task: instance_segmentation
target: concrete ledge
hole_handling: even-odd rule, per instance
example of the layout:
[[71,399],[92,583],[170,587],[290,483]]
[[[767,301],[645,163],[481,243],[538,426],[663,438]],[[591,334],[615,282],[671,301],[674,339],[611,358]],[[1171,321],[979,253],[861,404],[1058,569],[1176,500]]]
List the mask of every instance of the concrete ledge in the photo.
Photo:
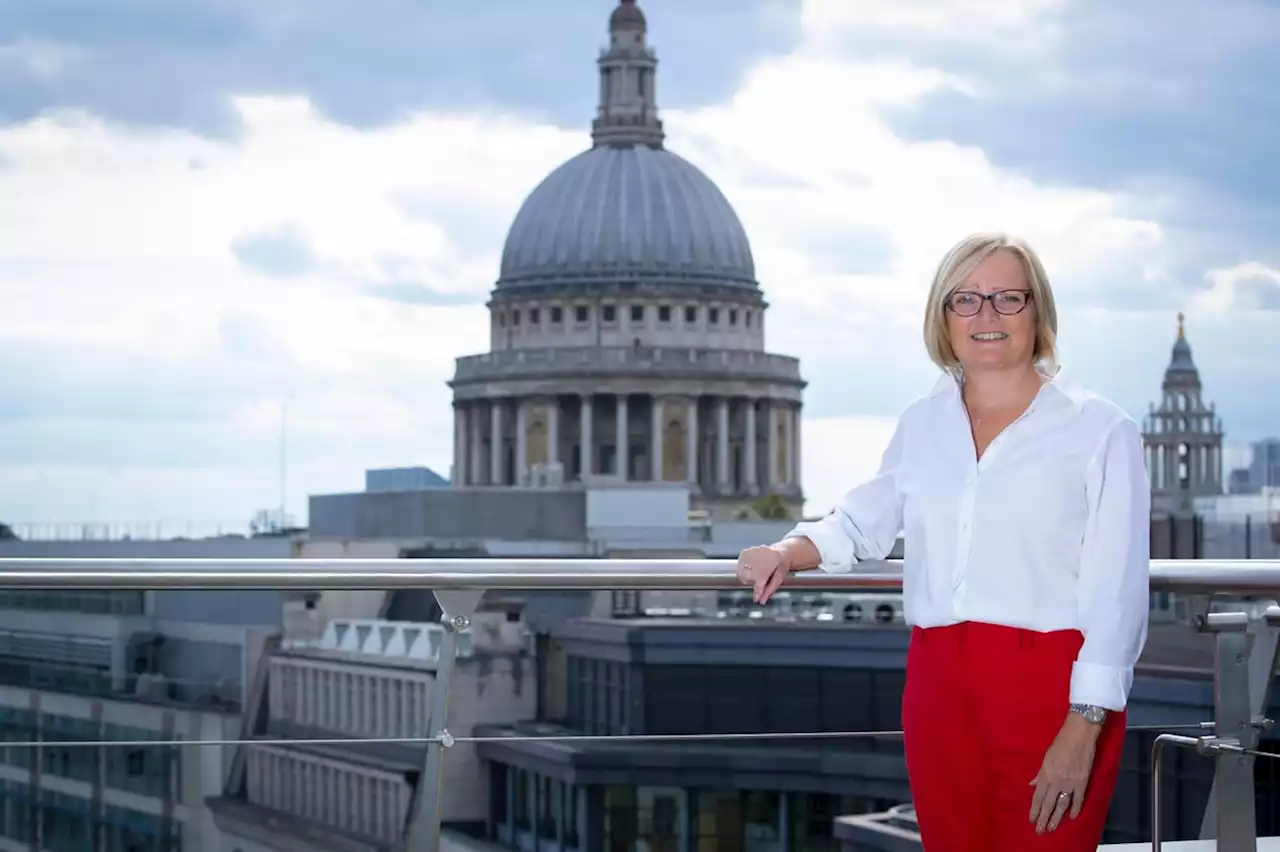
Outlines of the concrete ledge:
[[[910,805],[903,804],[881,813],[839,816],[834,819],[833,834],[840,842],[842,852],[917,852],[922,848],[915,824],[914,811]],[[1163,852],[1218,852],[1217,840],[1196,840],[1192,841],[1162,842]],[[1098,852],[1151,852],[1151,842],[1103,845]],[[1280,837],[1264,837],[1258,839],[1256,850],[1260,852],[1280,852]]]
[[[1165,852],[1217,852],[1217,840],[1197,840],[1195,841],[1163,842],[1161,846]],[[1099,852],[1151,852],[1151,843],[1131,843],[1129,844],[1105,845],[1100,847]],[[1260,852],[1280,852],[1280,837],[1259,837],[1256,849]]]

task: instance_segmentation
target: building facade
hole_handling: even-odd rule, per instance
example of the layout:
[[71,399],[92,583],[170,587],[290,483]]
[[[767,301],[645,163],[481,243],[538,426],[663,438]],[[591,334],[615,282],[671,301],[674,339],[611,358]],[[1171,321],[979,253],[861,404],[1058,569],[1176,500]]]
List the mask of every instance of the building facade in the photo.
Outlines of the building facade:
[[[221,838],[204,801],[221,790],[232,760],[231,747],[203,745],[239,738],[248,682],[279,628],[282,596],[277,592],[11,590],[0,593],[0,851],[221,852]],[[197,557],[206,559],[288,557],[290,541],[227,539],[179,541],[0,541],[0,557]]]
[[553,170],[528,196],[510,226],[490,302],[490,352],[459,358],[453,380],[455,423],[454,484],[465,486],[551,484],[599,479],[686,483],[695,504],[724,516],[740,515],[761,495],[776,494],[797,511],[803,504],[800,475],[802,380],[797,359],[768,352],[765,345],[766,304],[743,225],[719,188],[695,166],[666,148],[656,100],[657,55],[646,43],[646,20],[633,0],[622,0],[609,20],[609,43],[598,58],[599,104],[592,126],[591,147]]
[[[330,619],[318,640],[285,636],[281,648],[262,661],[264,689],[251,709],[248,741],[237,749],[236,766],[223,791],[208,801],[228,852],[312,852],[331,850],[379,852],[400,847],[410,833],[417,809],[425,751],[421,741],[437,686],[444,634],[433,599],[409,593],[387,601],[385,609],[410,620],[374,617]],[[450,733],[464,738],[486,723],[536,716],[533,644],[519,613],[498,601],[477,613],[470,628],[458,636],[457,657],[450,694]],[[475,745],[461,741],[448,750],[440,787],[440,807],[454,830],[483,835],[490,795],[490,777],[475,756]]]

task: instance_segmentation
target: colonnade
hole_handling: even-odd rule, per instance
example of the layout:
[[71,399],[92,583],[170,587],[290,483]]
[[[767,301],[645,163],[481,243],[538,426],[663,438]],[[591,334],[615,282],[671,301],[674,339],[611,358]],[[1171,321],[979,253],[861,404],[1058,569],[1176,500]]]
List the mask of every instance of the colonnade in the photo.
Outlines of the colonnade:
[[607,478],[614,481],[686,482],[699,487],[706,493],[747,494],[799,488],[801,406],[793,400],[731,395],[660,395],[623,393],[517,397],[455,402],[454,483],[467,486],[546,484]]
[[1153,487],[1158,490],[1179,491],[1185,489],[1195,496],[1221,493],[1223,477],[1222,462],[1222,448],[1212,435],[1207,439],[1200,436],[1189,435],[1180,440],[1174,435],[1170,441],[1157,443],[1149,442],[1146,447],[1147,466]]

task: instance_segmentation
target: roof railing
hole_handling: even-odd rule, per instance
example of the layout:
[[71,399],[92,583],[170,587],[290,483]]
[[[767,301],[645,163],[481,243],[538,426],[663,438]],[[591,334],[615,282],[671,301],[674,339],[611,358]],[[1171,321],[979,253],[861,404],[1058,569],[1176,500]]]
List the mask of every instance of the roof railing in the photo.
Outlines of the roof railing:
[[[387,590],[429,587],[441,607],[445,629],[429,714],[422,782],[416,786],[407,849],[438,852],[441,822],[440,779],[444,752],[456,742],[448,730],[447,707],[459,632],[468,629],[486,590],[741,590],[730,560],[372,559],[0,559],[0,589],[170,589]],[[1280,560],[1160,560],[1151,562],[1151,589],[1192,597],[1190,628],[1215,636],[1214,733],[1201,737],[1163,738],[1161,745],[1188,745],[1216,761],[1214,781],[1201,829],[1201,838],[1216,838],[1220,852],[1255,850],[1257,840],[1253,766],[1261,733],[1273,724],[1265,715],[1277,658],[1280,605],[1247,611],[1210,611],[1212,596],[1280,599]],[[835,574],[808,572],[791,578],[783,588],[837,591],[901,590],[901,570],[896,562],[861,563],[857,573]],[[1152,844],[1158,850],[1161,844],[1160,749],[1153,749]]]

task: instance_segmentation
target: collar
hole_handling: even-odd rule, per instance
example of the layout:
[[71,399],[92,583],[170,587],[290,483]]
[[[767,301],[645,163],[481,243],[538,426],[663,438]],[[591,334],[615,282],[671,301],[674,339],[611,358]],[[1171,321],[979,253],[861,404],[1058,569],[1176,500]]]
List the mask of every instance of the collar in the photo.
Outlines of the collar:
[[[1078,408],[1082,407],[1087,396],[1085,389],[1068,373],[1059,367],[1046,384],[1064,396]],[[949,371],[943,373],[935,384],[929,395],[931,397],[936,397],[948,392],[959,392],[962,381],[961,375],[957,372],[953,374]]]
[[958,371],[955,374],[950,371],[944,371],[928,395],[933,398],[939,396],[950,390],[958,390],[961,383]]
[[1070,374],[1059,367],[1057,371],[1048,384],[1067,398],[1078,409],[1082,408],[1088,396],[1088,392]]

